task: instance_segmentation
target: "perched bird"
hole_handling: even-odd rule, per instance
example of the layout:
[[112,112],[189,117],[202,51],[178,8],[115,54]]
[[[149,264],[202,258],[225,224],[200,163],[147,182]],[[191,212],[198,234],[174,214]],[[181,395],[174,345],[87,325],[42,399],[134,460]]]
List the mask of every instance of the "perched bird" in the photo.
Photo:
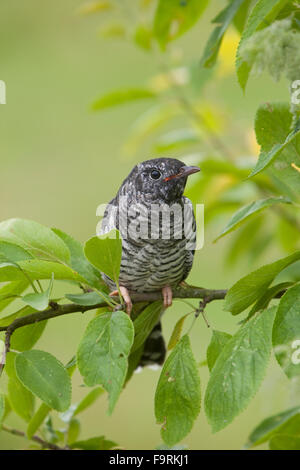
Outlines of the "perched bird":
[[[137,164],[123,182],[115,198],[108,204],[103,218],[101,233],[106,233],[115,227],[120,231],[122,238],[122,257],[119,280],[120,290],[126,305],[126,310],[129,315],[132,309],[131,292],[144,293],[161,290],[165,309],[172,304],[172,289],[187,278],[192,266],[196,239],[196,224],[191,201],[183,195],[188,176],[199,171],[199,167],[187,166],[177,159],[167,158],[157,158]],[[155,362],[162,363],[165,355],[165,347],[162,341],[160,322],[150,335],[145,344],[142,365]],[[115,284],[108,276],[102,275],[111,290],[111,295],[118,295]],[[147,344],[150,351],[147,354]]]

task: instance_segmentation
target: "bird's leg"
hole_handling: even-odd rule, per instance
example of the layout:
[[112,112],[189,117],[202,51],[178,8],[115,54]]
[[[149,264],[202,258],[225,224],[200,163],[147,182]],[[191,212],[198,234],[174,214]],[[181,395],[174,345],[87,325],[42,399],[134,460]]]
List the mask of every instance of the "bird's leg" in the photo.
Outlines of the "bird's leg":
[[170,286],[166,286],[164,287],[163,287],[162,291],[164,306],[166,308],[170,307],[172,304],[172,300],[173,296],[172,289]]
[[[128,289],[126,287],[122,286],[120,286],[120,291],[124,300],[126,307],[126,313],[130,316],[132,309],[133,306]],[[117,290],[115,290],[108,295],[110,296],[115,296],[119,295],[119,291]]]
[[190,287],[185,281],[181,281],[179,284],[179,286],[183,288],[187,288]]

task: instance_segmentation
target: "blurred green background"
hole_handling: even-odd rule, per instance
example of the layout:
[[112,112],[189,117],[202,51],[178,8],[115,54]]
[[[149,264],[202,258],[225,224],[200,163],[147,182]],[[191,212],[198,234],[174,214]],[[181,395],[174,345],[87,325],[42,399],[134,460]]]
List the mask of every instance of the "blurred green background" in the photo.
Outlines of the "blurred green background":
[[[132,123],[149,105],[148,101],[118,108],[97,114],[90,111],[90,105],[100,95],[114,88],[144,84],[157,70],[153,57],[124,41],[106,41],[97,34],[101,20],[101,14],[84,17],[76,12],[82,1],[68,0],[54,0],[46,2],[11,0],[0,5],[0,48],[1,66],[0,79],[7,83],[7,105],[0,105],[0,142],[1,150],[0,219],[19,217],[32,219],[51,227],[58,227],[82,241],[94,235],[97,222],[96,209],[100,203],[108,202],[115,194],[120,184],[135,163],[159,155],[150,153],[150,146],[139,150],[134,158],[126,156],[120,150]],[[155,422],[153,400],[159,372],[147,369],[135,375],[123,392],[112,417],[107,416],[105,395],[82,418],[82,438],[101,434],[117,442],[126,449],[152,449],[161,443],[159,427]],[[191,449],[238,449],[242,447],[253,427],[266,416],[281,411],[287,404],[286,390],[287,380],[273,359],[271,367],[260,391],[247,409],[226,429],[214,435],[210,431],[203,409],[192,431],[183,442]],[[261,102],[288,99],[288,90],[284,83],[275,84],[267,77],[250,80],[246,96],[240,90],[232,68],[206,89],[206,99],[218,104],[222,110],[224,120],[234,122],[239,147],[247,154],[247,149],[256,148],[252,132],[255,111]],[[228,269],[222,262],[230,236],[214,245],[211,241],[227,220],[221,218],[216,225],[205,231],[205,247],[197,254],[189,282],[196,285],[214,288],[227,288],[240,276],[251,270],[245,263],[234,269]],[[61,361],[66,362],[73,356],[86,325],[94,313],[86,313],[50,320],[44,335],[36,346],[54,353]],[[176,43],[187,61],[197,62],[202,53],[204,44],[212,28],[210,21],[225,2],[212,2],[211,6],[192,30]],[[222,310],[222,301],[208,305],[207,314],[212,327],[230,332],[235,331],[238,320]],[[211,333],[200,317],[192,332],[192,345],[198,361],[203,361]],[[178,301],[165,315],[163,327],[167,340],[178,317],[190,310],[184,303]],[[0,449],[24,448],[26,441],[1,432],[0,437]],[[74,377],[73,401],[77,401],[85,393],[78,373]],[[200,369],[203,392],[208,378],[207,368]],[[7,421],[12,426],[23,429],[23,423],[15,417]],[[228,139],[227,143],[235,149],[236,141]]]

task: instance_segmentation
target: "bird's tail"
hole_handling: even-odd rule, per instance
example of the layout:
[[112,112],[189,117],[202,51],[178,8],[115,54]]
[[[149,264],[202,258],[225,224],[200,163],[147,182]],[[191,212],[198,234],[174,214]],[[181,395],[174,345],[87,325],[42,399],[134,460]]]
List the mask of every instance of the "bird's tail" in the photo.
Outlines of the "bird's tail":
[[155,326],[146,340],[144,345],[144,349],[138,365],[139,366],[143,367],[151,365],[162,365],[165,359],[166,353],[166,349],[165,342],[162,333],[161,321],[155,325]]

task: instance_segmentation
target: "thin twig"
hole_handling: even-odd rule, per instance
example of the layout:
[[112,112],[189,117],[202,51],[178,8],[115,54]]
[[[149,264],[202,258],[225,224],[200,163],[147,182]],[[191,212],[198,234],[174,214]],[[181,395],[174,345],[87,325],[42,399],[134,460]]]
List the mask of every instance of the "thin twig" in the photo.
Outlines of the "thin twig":
[[[34,434],[31,438],[32,441],[36,442],[42,446],[42,448],[46,449],[55,450],[68,450],[68,447],[64,447],[64,448],[52,443],[46,441],[42,439],[38,436]],[[1,429],[11,434],[26,438],[27,437],[25,433],[21,431],[16,429],[10,428],[4,425],[2,425]]]
[[[110,308],[106,302],[101,302],[95,305],[86,306],[73,303],[61,305],[55,302],[51,302],[49,306],[45,311],[37,312],[15,319],[11,324],[0,327],[0,331],[5,331],[5,339],[4,350],[2,354],[2,358],[0,364],[0,376],[4,368],[6,356],[10,349],[11,336],[18,328],[43,321],[60,316],[78,312],[84,313],[84,312],[104,307]],[[173,299],[183,299],[190,298],[199,299],[203,299],[202,305],[204,309],[208,302],[224,299],[227,293],[226,289],[220,290],[208,289],[186,285],[184,286],[180,286],[173,290]],[[151,302],[163,299],[161,291],[156,292],[146,293],[131,293],[131,298],[133,303],[144,302]],[[275,296],[275,298],[279,298],[284,294],[285,290],[284,290]],[[120,302],[119,297],[113,297],[113,299]],[[201,308],[198,312],[201,313]]]

